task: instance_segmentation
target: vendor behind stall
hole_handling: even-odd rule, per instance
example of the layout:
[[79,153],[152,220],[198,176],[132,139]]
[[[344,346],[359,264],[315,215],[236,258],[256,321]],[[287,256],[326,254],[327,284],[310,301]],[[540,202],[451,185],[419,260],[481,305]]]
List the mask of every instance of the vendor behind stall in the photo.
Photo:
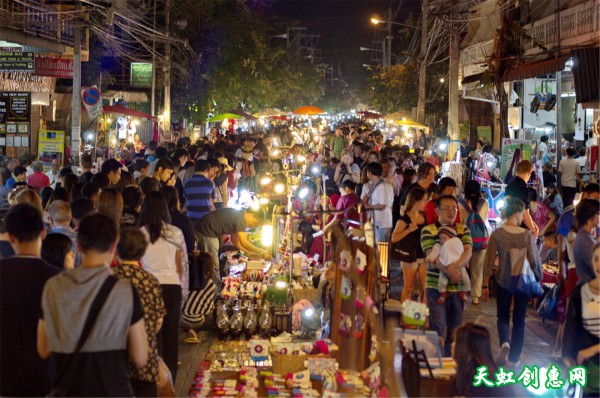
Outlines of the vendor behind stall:
[[198,239],[198,250],[209,252],[215,260],[214,267],[213,279],[219,290],[221,285],[220,281],[219,250],[220,240],[221,236],[230,234],[233,243],[237,249],[243,251],[251,256],[258,256],[268,260],[272,259],[266,250],[254,246],[249,240],[246,233],[246,228],[254,228],[262,225],[263,217],[261,212],[250,209],[242,210],[238,210],[231,208],[222,208],[210,212],[197,221],[194,226],[196,235]]

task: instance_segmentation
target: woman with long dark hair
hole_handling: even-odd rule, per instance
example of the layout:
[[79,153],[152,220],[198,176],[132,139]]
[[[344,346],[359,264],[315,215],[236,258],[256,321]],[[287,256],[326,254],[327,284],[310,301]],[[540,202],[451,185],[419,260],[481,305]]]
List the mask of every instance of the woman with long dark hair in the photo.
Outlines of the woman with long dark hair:
[[483,326],[469,322],[456,329],[454,339],[455,343],[452,354],[457,366],[456,367],[457,371],[454,379],[452,396],[471,397],[489,397],[514,396],[514,391],[509,385],[491,388],[482,384],[476,387],[474,385],[474,376],[478,373],[477,368],[481,366],[485,366],[488,374],[488,378],[493,380],[494,374],[498,371],[498,367],[494,361],[491,346],[490,335],[487,329]]
[[418,181],[408,186],[404,192],[401,201],[401,214],[403,214],[405,205],[408,195],[413,188],[419,187],[425,190],[428,194],[428,200],[432,198],[437,191],[437,184],[433,183],[437,172],[435,167],[432,163],[425,162],[420,165],[417,172],[418,176]]
[[[488,283],[497,258],[499,256],[499,265],[495,274],[496,285],[497,326],[501,349],[497,362],[499,366],[504,366],[509,362],[514,366],[519,360],[523,346],[525,334],[525,320],[529,296],[513,294],[509,291],[512,277],[512,269],[515,258],[527,260],[537,281],[542,281],[542,273],[541,262],[533,234],[530,230],[521,227],[525,210],[525,203],[519,199],[510,197],[502,209],[502,217],[504,221],[502,227],[495,230],[490,236],[484,264],[484,282],[482,288],[482,299],[487,299],[489,295]],[[512,317],[512,334],[510,327],[511,302],[515,302]]]
[[171,224],[171,218],[164,195],[160,192],[151,191],[146,196],[143,202],[139,218],[139,225],[148,238],[149,244],[141,262],[143,268],[155,276],[161,284],[167,314],[164,319],[164,324],[158,335],[159,351],[175,380],[177,372],[179,319],[182,300],[187,294],[189,285],[188,278],[188,262],[187,249],[182,231]]
[[160,192],[164,195],[171,218],[171,224],[180,229],[183,233],[188,254],[192,253],[194,249],[195,236],[194,234],[193,225],[190,219],[185,214],[181,212],[181,207],[177,191],[174,187],[168,186],[160,188]]
[[[393,257],[400,260],[404,283],[400,299],[403,301],[411,298],[411,294],[413,290],[415,279],[418,276],[421,292],[425,292],[426,265],[424,261],[425,256],[420,244],[420,239],[421,231],[426,222],[423,212],[427,201],[427,192],[421,188],[414,188],[409,194],[407,199],[405,212],[398,221],[391,237],[391,241],[393,245]],[[390,287],[393,293],[397,287],[393,281]],[[423,294],[421,298],[423,302],[425,298]]]
[[[480,184],[475,180],[470,180],[465,183],[464,197],[459,202],[459,209],[460,223],[467,225],[467,220],[471,213],[477,213],[485,225],[489,209],[487,200],[482,197]],[[477,249],[474,247],[471,258],[469,262],[470,275],[471,279],[471,296],[473,304],[478,305],[480,300],[481,295],[483,272],[483,263],[486,253],[486,248],[483,248],[484,245],[477,245]],[[477,238],[485,239],[482,236]],[[471,231],[473,239],[473,231]]]
[[123,209],[123,198],[121,193],[118,189],[114,188],[107,188],[101,192],[98,200],[97,207],[96,211],[110,218],[119,226],[122,215]]

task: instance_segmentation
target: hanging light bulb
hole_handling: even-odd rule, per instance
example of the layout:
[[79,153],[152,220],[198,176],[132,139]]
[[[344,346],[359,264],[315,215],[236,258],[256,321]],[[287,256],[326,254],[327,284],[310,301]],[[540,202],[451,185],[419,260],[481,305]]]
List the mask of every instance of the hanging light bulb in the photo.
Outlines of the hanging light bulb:
[[264,247],[268,247],[272,246],[273,242],[273,229],[272,225],[263,225],[262,230],[261,239],[261,243]]

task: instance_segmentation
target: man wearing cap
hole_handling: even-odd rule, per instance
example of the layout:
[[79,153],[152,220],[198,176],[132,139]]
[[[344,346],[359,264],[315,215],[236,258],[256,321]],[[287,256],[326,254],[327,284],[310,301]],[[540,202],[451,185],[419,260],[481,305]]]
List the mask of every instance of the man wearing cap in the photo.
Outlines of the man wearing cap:
[[263,217],[262,213],[250,209],[244,210],[239,210],[231,208],[221,208],[207,214],[194,224],[195,233],[198,239],[198,249],[201,251],[206,251],[210,253],[214,260],[214,265],[213,280],[217,286],[219,292],[221,285],[221,275],[219,258],[220,238],[224,235],[231,235],[232,242],[236,248],[253,257],[261,257],[267,260],[272,259],[266,250],[254,246],[249,240],[246,233],[246,228],[255,228],[262,225]]

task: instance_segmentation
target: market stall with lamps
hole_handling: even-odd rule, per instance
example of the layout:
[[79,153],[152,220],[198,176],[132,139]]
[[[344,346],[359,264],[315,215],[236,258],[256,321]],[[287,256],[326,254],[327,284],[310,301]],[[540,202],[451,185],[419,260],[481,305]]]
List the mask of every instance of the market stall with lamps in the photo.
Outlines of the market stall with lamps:
[[[108,146],[109,152],[109,158],[111,155],[111,151],[115,149],[121,140],[132,143],[135,141],[136,135],[143,141],[148,141],[151,139],[159,141],[159,136],[157,118],[151,115],[119,105],[113,106],[103,106],[102,130],[108,133],[106,145]],[[152,121],[151,128],[144,128],[141,122]]]

